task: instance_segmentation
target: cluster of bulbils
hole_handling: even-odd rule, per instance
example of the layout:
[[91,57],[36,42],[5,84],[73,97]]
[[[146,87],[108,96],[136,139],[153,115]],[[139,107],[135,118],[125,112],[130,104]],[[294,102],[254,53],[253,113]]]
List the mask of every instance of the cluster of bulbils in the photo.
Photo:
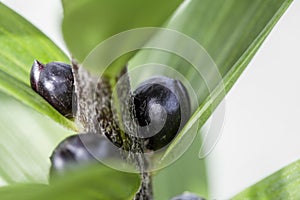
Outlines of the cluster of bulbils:
[[[146,150],[157,150],[167,146],[187,121],[190,115],[190,100],[186,89],[181,82],[167,77],[159,76],[147,80],[138,86],[133,93],[134,119],[142,131],[139,131],[140,136],[147,139]],[[47,64],[43,64],[35,60],[31,70],[30,77],[31,87],[46,100],[59,112],[63,115],[69,118],[73,118],[72,101],[74,89],[74,81],[71,66],[67,64],[59,62],[51,62]],[[51,156],[51,173],[56,172],[60,173],[73,167],[75,162],[79,164],[108,156],[117,155],[116,149],[111,148],[110,141],[101,134],[87,133],[74,135],[67,138],[58,145]]]

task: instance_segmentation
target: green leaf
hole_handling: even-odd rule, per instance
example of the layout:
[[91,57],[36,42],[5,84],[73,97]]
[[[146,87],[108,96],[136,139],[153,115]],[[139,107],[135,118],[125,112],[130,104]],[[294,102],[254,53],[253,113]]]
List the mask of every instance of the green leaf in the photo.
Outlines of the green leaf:
[[[136,28],[158,26],[165,22],[165,21],[183,0],[174,0],[170,1],[166,0],[154,0],[150,1],[144,0],[129,0],[125,1],[113,0],[88,0],[84,1],[78,0],[62,0],[63,4],[64,12],[63,26],[62,24],[64,38],[69,49],[73,55],[79,62],[83,62],[84,60],[96,46],[110,37],[123,31]],[[103,70],[106,66],[105,61],[125,46],[133,42],[139,42],[143,43],[145,38],[140,40],[131,37],[127,38],[123,38],[123,40],[103,48],[104,54],[101,58],[98,57],[96,61],[94,59],[92,68],[85,64],[84,66],[92,71]],[[127,62],[130,57],[134,55],[134,53],[130,53],[123,56],[105,74],[112,77],[115,77]]]
[[1,200],[8,200],[12,199],[19,200],[30,200],[34,199],[53,200],[53,199],[60,200],[72,199],[73,200],[88,200],[101,199],[105,200],[116,199],[132,199],[139,187],[140,182],[138,174],[133,174],[121,172],[111,169],[100,164],[96,165],[87,167],[68,174],[56,180],[49,185],[30,184],[14,185],[0,188],[0,192]]
[[154,174],[153,179],[153,189],[154,199],[169,199],[186,191],[191,191],[197,194],[202,197],[207,197],[208,195],[207,175],[206,171],[205,160],[196,159],[201,143],[200,135],[198,135],[194,142],[186,152],[177,160],[169,166]]
[[15,185],[0,187],[0,195],[2,200],[8,200],[12,199],[19,200],[32,199],[36,199],[36,198],[41,191],[45,191],[47,189],[47,185],[41,184],[17,184]]
[[41,113],[35,112],[31,109],[13,98],[5,94],[0,92],[0,100],[1,104],[0,109],[0,139],[0,147],[1,151],[0,156],[0,184],[3,185],[18,183],[47,183],[48,175],[50,164],[50,156],[55,147],[61,141],[68,136],[75,133],[59,125],[49,118],[45,117]]
[[66,127],[75,130],[76,128],[73,122],[65,118],[59,113],[48,103],[31,89],[29,79],[31,67],[35,58],[44,63],[55,61],[70,62],[69,61],[65,54],[48,38],[31,24],[19,15],[1,3],[0,4],[0,46],[1,50],[0,55],[0,89],[10,95],[16,98],[25,104],[46,115]]
[[300,161],[297,161],[285,167],[262,180],[250,187],[246,189],[232,198],[234,200],[243,200],[258,199],[262,200],[277,199],[300,199],[299,186],[300,188]]

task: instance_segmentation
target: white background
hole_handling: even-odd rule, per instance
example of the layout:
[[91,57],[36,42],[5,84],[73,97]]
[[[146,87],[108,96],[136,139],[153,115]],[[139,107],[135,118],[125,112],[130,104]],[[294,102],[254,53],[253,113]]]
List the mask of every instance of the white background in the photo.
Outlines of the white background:
[[[248,186],[286,165],[300,158],[300,44],[300,0],[295,0],[275,27],[243,74],[227,96],[226,101],[226,117],[221,138],[214,150],[208,157],[209,172],[212,198],[221,199],[226,199]],[[60,31],[60,21],[62,17],[62,11],[60,0],[28,0],[24,1],[16,0],[3,0],[3,2],[21,14],[50,37],[57,44],[66,51]]]

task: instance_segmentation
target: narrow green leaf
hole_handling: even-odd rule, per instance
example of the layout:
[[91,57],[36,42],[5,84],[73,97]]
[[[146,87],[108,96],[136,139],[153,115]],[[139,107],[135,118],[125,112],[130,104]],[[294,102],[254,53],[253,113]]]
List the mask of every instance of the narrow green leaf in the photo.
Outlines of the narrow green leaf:
[[258,199],[262,200],[277,199],[300,199],[300,195],[299,191],[300,187],[300,161],[297,161],[285,167],[250,187],[246,189],[232,198],[234,200],[243,200]]
[[[83,62],[84,60],[96,46],[110,37],[121,32],[136,28],[158,26],[165,22],[165,21],[183,0],[174,0],[170,1],[166,0],[154,0],[150,1],[144,0],[129,0],[125,1],[113,0],[89,0],[85,1],[77,0],[62,0],[64,9],[64,18],[62,27],[63,29],[64,38],[69,49],[73,55],[79,62]],[[110,45],[104,49],[104,56],[93,61],[93,66],[88,69],[97,71],[96,67],[102,69],[106,67],[105,60],[109,57],[117,52],[129,43],[134,42],[136,38],[123,38],[123,40]],[[126,64],[128,60],[134,53],[130,53],[125,55],[120,59],[106,73],[106,75],[113,77],[119,74],[119,70]],[[88,68],[88,65],[83,65],[87,68]],[[143,40],[138,42],[144,42],[144,38]]]
[[49,118],[47,118],[29,108],[15,99],[0,92],[0,100],[1,104],[0,109],[0,139],[0,181],[1,185],[20,183],[47,183],[50,161],[49,157],[57,144],[68,136],[75,133],[59,125]]
[[31,24],[19,15],[1,3],[0,4],[0,46],[1,50],[0,55],[0,89],[10,95],[16,98],[25,104],[42,113],[48,116],[57,122],[68,128],[76,130],[76,128],[73,122],[64,117],[42,98],[37,94],[31,90],[29,79],[30,70],[34,60],[37,59],[45,63],[52,61],[56,61],[69,62],[65,54],[48,38]]
[[131,199],[138,190],[140,182],[138,174],[133,174],[121,172],[111,169],[99,164],[99,165],[90,166],[80,170],[76,171],[58,179],[49,185],[28,184],[7,186],[0,188],[0,192],[1,200],[30,200],[34,199],[53,200],[64,200],[68,199],[77,200],[90,200],[99,199],[103,200],[120,199]]

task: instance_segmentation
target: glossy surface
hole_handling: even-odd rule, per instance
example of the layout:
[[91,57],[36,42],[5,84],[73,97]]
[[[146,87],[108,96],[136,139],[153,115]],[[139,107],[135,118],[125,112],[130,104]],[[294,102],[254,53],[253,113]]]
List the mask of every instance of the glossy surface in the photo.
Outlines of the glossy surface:
[[135,117],[139,127],[138,135],[143,138],[145,147],[150,150],[157,150],[164,147],[172,140],[187,121],[190,115],[190,101],[186,89],[180,81],[165,77],[159,76],[161,77],[155,77],[144,82],[134,91],[134,97]]
[[59,62],[51,62],[45,65],[36,60],[35,60],[32,66],[30,77],[30,81],[32,89],[34,90],[50,103],[53,107],[63,115],[71,119],[74,115],[72,111],[73,106],[75,102],[73,101],[72,97],[74,85],[74,80],[72,72],[71,66],[67,64]]

